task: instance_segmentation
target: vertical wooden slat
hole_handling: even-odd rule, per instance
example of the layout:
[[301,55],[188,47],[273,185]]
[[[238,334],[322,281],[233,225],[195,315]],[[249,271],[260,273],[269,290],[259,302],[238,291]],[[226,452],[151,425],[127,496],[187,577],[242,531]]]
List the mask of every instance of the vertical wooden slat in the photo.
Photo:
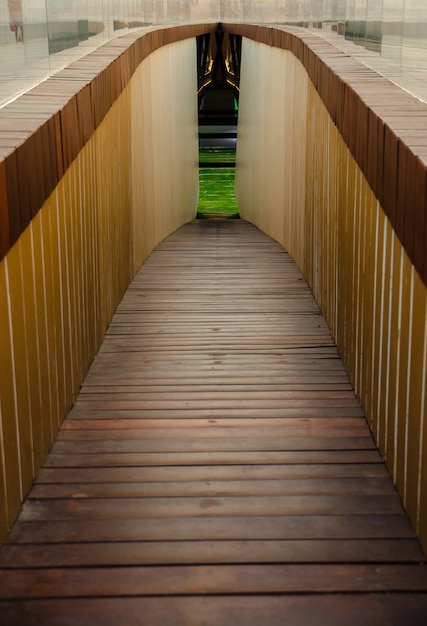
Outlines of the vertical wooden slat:
[[362,312],[363,320],[363,335],[362,339],[363,359],[363,365],[360,380],[360,390],[359,395],[367,415],[372,415],[373,405],[376,400],[373,391],[373,345],[374,329],[371,321],[371,317],[374,310],[375,294],[375,266],[376,244],[375,238],[377,209],[377,203],[370,190],[367,184],[365,186],[362,201],[365,208],[363,215],[363,219],[365,223],[364,237],[363,241],[365,256],[365,271],[362,281],[362,287],[364,291],[364,307]]
[[412,267],[409,258],[402,252],[402,270],[400,287],[401,295],[400,305],[401,309],[400,316],[401,320],[400,337],[399,372],[396,395],[398,399],[395,436],[395,450],[396,464],[394,476],[396,484],[402,497],[405,492],[406,462],[407,452],[407,430],[408,408],[408,398],[410,390],[408,383],[410,379],[410,342],[412,319]]
[[50,278],[48,278],[51,288],[52,307],[51,314],[54,320],[55,342],[55,353],[57,376],[57,385],[58,407],[59,413],[58,418],[60,421],[67,408],[67,380],[65,364],[65,351],[67,350],[65,342],[64,317],[64,305],[63,284],[65,277],[62,276],[62,258],[60,244],[60,235],[59,231],[60,225],[58,201],[58,189],[56,189],[49,202],[50,232],[50,251],[51,257]]
[[[427,408],[426,404],[427,400],[426,394],[427,384],[427,366],[426,362],[427,356],[427,332],[425,333],[424,354],[424,374],[422,383],[423,385],[423,404],[422,427],[419,450],[420,451],[419,472],[418,497],[418,507],[417,530],[422,546],[427,545],[427,503],[424,495],[427,489]],[[425,325],[427,325],[427,311],[426,316]]]
[[[407,160],[405,194],[405,229],[403,234],[400,238],[404,246],[406,252],[415,263],[419,257],[415,258],[414,250],[416,245],[420,247],[419,239],[422,239],[418,233],[424,231],[425,210],[423,194],[423,187],[425,184],[425,179],[426,171],[419,170],[417,167],[417,161],[411,151],[406,146]],[[418,273],[421,267],[416,265]]]
[[21,206],[18,171],[16,151],[13,151],[5,160],[5,167],[7,191],[8,220],[9,226],[9,239],[10,245],[14,244],[23,230],[25,229],[29,222],[29,214]]
[[58,272],[58,256],[56,224],[53,218],[55,214],[54,203],[48,200],[45,205],[43,213],[44,273],[46,308],[46,323],[50,384],[49,388],[51,399],[51,424],[53,437],[55,436],[63,414],[63,375],[59,355],[61,355],[60,340],[60,326],[56,309],[56,302],[60,300],[55,276]]
[[363,328],[364,320],[363,313],[364,307],[365,289],[363,288],[365,255],[365,222],[363,198],[364,178],[360,171],[357,178],[357,183],[355,207],[354,230],[355,238],[354,261],[355,276],[354,279],[355,305],[354,317],[356,321],[355,325],[354,350],[354,384],[356,388],[360,388],[361,377],[364,365],[363,360]]
[[80,270],[82,260],[80,250],[81,231],[80,226],[80,217],[81,205],[79,196],[80,190],[79,161],[74,161],[71,165],[67,179],[67,203],[65,208],[68,219],[68,230],[69,238],[67,243],[68,255],[68,268],[70,279],[71,317],[70,321],[72,332],[73,360],[73,376],[75,381],[81,380],[83,376],[82,349],[82,308],[81,279]]
[[[39,132],[35,135],[35,156],[39,161],[39,165],[38,176],[41,177],[40,192],[38,210],[44,203],[45,199],[49,197],[56,184],[55,175],[52,166],[52,156],[49,127],[52,122],[50,121],[42,125]],[[44,155],[42,159],[38,158],[40,155]]]
[[58,248],[60,252],[59,263],[61,282],[61,304],[63,341],[65,394],[65,406],[67,409],[71,406],[73,398],[73,389],[74,385],[73,370],[71,327],[70,280],[68,253],[68,224],[66,212],[67,206],[65,198],[66,196],[66,189],[65,180],[63,180],[56,190],[56,201],[58,217]]
[[5,459],[4,452],[4,440],[2,424],[3,418],[1,405],[0,401],[0,459],[1,457],[0,466],[0,543],[3,544],[9,530],[8,517],[7,495],[6,486],[7,488],[6,477],[6,471],[4,460]]
[[390,314],[388,356],[388,384],[387,403],[385,408],[387,423],[386,445],[385,445],[387,462],[392,476],[395,476],[396,471],[396,448],[395,444],[396,426],[396,408],[399,404],[398,391],[400,374],[400,370],[401,330],[401,302],[402,294],[401,290],[402,280],[402,252],[397,239],[394,233],[392,233],[392,239],[393,253],[391,269]]
[[[427,177],[426,158],[422,159],[416,159],[414,163],[414,168],[416,172],[416,178],[419,182],[413,187],[414,197],[414,206],[416,209],[416,217],[415,222],[417,225],[416,229],[423,233],[427,230]],[[414,260],[415,266],[421,268],[425,257],[426,243],[426,237],[416,232],[414,235]]]
[[[27,392],[29,396],[32,430],[33,460],[35,469],[39,467],[45,455],[45,451],[42,432],[43,414],[40,379],[41,375],[38,346],[38,322],[36,310],[35,285],[33,263],[33,253],[31,241],[31,231],[29,227],[21,236],[19,243],[20,247],[23,282],[22,283],[23,297],[25,304],[25,324],[27,340],[28,377],[28,387]],[[18,393],[26,393],[21,388]]]
[[9,209],[7,187],[6,163],[3,159],[0,163],[0,262],[10,248]]
[[77,195],[76,199],[79,215],[79,255],[80,271],[81,325],[82,362],[81,371],[84,376],[91,361],[94,352],[89,335],[89,327],[88,284],[88,274],[91,270],[87,250],[90,224],[88,222],[87,215],[90,210],[86,196],[85,171],[87,150],[84,149],[80,154],[77,164],[78,172]]
[[[313,258],[314,252],[312,243],[314,226],[313,224],[315,216],[313,208],[315,202],[314,195],[315,193],[313,185],[309,185],[305,183],[306,189],[305,198],[304,213],[303,246],[305,250],[303,268],[307,281],[311,286],[313,283]],[[314,115],[307,118],[306,149],[308,154],[313,148],[313,143],[316,145],[314,133]],[[314,159],[308,159],[306,166],[306,177],[307,181],[313,179],[315,175],[313,171],[314,167]],[[312,111],[315,104],[314,91],[309,86],[307,94],[307,104],[308,110]],[[285,212],[290,216],[286,220],[288,228],[286,237],[283,241],[284,247],[286,242],[292,240],[292,229],[290,220],[291,216],[291,210]],[[291,250],[290,245],[287,249]],[[293,257],[296,258],[294,253]]]
[[[7,264],[10,306],[10,313],[12,322],[11,329],[11,343],[13,347],[13,354],[16,395],[17,428],[19,433],[20,468],[22,487],[22,493],[27,493],[32,484],[34,474],[33,461],[33,451],[29,375],[29,358],[27,346],[28,341],[25,314],[26,303],[23,288],[23,282],[25,278],[22,271],[21,242],[19,242],[11,249],[7,257]],[[2,325],[3,333],[5,330]]]
[[44,267],[44,261],[43,220],[40,211],[31,223],[31,236],[32,258],[34,277],[34,284],[35,304],[34,311],[36,322],[37,346],[40,371],[40,390],[42,425],[43,452],[46,454],[50,447],[53,435],[53,429],[51,419],[51,395],[50,366],[48,340],[46,318],[47,314],[46,309]]
[[382,276],[381,287],[381,306],[378,330],[381,334],[381,342],[378,362],[380,371],[379,380],[378,415],[378,444],[384,457],[387,458],[386,437],[388,425],[388,413],[387,396],[389,392],[389,358],[390,312],[391,270],[391,236],[392,234],[389,222],[384,219],[384,234],[382,244],[382,249],[381,272]]
[[[54,127],[50,129],[51,131],[51,141],[55,140],[54,141],[56,153],[56,162],[55,164],[58,177],[58,180],[61,180],[65,170],[65,167],[63,155],[63,144],[61,126],[61,116],[59,112],[54,115]],[[53,133],[55,135],[52,137]]]
[[423,407],[422,399],[424,391],[425,380],[424,361],[424,354],[426,326],[426,290],[418,274],[415,271],[414,276],[413,307],[412,328],[410,339],[410,389],[407,420],[408,448],[406,471],[405,506],[411,518],[416,520],[417,516],[418,501],[419,467],[420,451],[419,438],[421,430],[421,422],[425,422],[425,415],[421,411]]
[[398,144],[396,136],[388,126],[385,126],[384,141],[383,167],[382,180],[383,189],[382,202],[386,205],[390,207],[389,211],[390,219],[395,220],[396,216],[397,190],[398,166]]
[[2,331],[0,335],[0,397],[2,424],[2,455],[4,466],[4,480],[6,495],[6,508],[7,516],[6,523],[8,528],[18,513],[22,496],[20,461],[19,431],[17,421],[16,392],[14,370],[13,346],[11,332],[11,323],[9,306],[8,285],[9,280],[7,263],[5,259],[0,264],[0,327]]

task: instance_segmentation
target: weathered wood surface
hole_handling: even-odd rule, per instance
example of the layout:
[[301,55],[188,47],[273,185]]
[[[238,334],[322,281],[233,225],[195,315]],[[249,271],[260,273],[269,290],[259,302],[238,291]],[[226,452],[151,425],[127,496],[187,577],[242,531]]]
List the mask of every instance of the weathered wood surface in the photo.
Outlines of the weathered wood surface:
[[373,441],[327,328],[301,276],[284,250],[243,221],[195,221],[176,232],[157,248],[135,278],[112,321],[101,350],[0,555],[0,615],[2,624],[161,624],[282,625],[363,624],[425,625],[427,610],[427,570],[420,547]]

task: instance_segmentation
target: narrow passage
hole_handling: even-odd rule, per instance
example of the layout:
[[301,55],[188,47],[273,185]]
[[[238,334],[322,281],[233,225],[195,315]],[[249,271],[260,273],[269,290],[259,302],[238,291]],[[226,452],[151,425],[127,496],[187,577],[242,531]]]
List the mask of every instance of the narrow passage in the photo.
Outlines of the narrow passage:
[[155,625],[331,625],[424,625],[427,613],[427,570],[422,552],[381,459],[322,316],[296,266],[280,246],[243,220],[194,220],[161,243],[138,273],[114,316],[101,349],[0,556],[0,620],[2,624]]

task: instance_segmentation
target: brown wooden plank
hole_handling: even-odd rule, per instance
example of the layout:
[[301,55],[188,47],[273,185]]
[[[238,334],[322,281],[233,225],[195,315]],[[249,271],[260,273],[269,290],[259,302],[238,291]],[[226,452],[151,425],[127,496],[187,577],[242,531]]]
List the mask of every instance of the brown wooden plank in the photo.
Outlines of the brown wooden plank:
[[291,539],[393,539],[414,538],[415,534],[407,518],[399,514],[349,515],[336,514],[331,515],[287,515],[240,517],[236,516],[218,517],[110,519],[106,520],[81,519],[17,521],[8,540],[12,544],[63,543],[72,542],[89,543],[99,541],[129,542],[138,541],[202,540]]
[[81,626],[115,626],[119,623],[137,623],[142,626],[152,626],[170,624],[195,624],[233,626],[241,622],[248,626],[258,626],[262,623],[271,626],[283,626],[284,615],[288,624],[322,625],[330,624],[331,614],[335,622],[349,626],[388,624],[392,626],[425,626],[425,617],[427,610],[427,593],[403,594],[397,593],[393,595],[373,593],[358,595],[341,595],[333,594],[301,596],[287,595],[276,596],[266,595],[239,595],[231,597],[195,597],[107,598],[30,600],[24,604],[11,601],[0,602],[0,612],[9,626],[19,626],[23,623],[33,626],[42,623],[48,615],[51,622],[56,624],[77,623]]
[[395,495],[395,489],[388,477],[371,479],[364,478],[344,479],[340,478],[332,479],[321,478],[284,480],[202,481],[196,482],[192,481],[158,482],[145,483],[135,482],[95,483],[89,484],[72,482],[68,484],[36,484],[29,495],[29,499],[76,498],[159,497],[250,496],[315,495],[347,494],[354,493],[360,495]]
[[49,454],[45,464],[45,468],[58,467],[123,467],[171,465],[208,465],[263,464],[293,463],[297,464],[346,463],[379,463],[383,462],[377,450],[321,450],[297,451],[229,452],[175,452],[132,453],[122,454],[118,453],[102,454]]
[[[311,391],[306,389],[300,391],[290,390],[282,391],[277,389],[261,391],[250,389],[245,389],[245,400],[255,406],[261,401],[263,407],[265,400],[272,401],[278,400],[283,401],[290,405],[296,400],[304,400],[313,404],[317,404],[317,400],[326,400],[332,404],[337,400],[345,400],[344,406],[356,404],[353,392],[348,390],[344,391],[320,390]],[[181,408],[180,402],[185,401],[188,405],[188,390],[166,391],[138,391],[126,389],[122,390],[111,390],[107,392],[96,390],[81,395],[81,400],[86,403],[107,401],[111,402],[142,401],[150,407],[150,403],[160,400],[167,409],[169,401],[176,402],[177,408]],[[217,401],[227,402],[238,401],[240,406],[242,399],[242,390],[230,391],[222,389],[208,392],[193,389],[190,396],[193,402],[203,402],[205,407]]]
[[361,495],[357,494],[339,495],[255,496],[188,497],[102,498],[68,498],[46,500],[26,500],[20,516],[21,521],[40,520],[91,519],[117,519],[159,517],[205,517],[283,515],[396,514],[401,510],[399,498],[397,494],[391,495]]
[[124,454],[181,452],[235,452],[240,453],[244,452],[310,450],[367,450],[375,448],[371,437],[365,436],[340,437],[322,436],[320,432],[317,436],[309,437],[302,437],[294,436],[271,438],[246,438],[242,437],[230,438],[161,439],[109,440],[84,440],[58,441],[52,445],[52,455],[62,455],[89,454],[93,455],[112,454]]
[[116,430],[125,436],[127,431],[132,431],[127,437],[131,438],[143,436],[148,439],[152,437],[204,437],[213,436],[217,437],[250,436],[259,436],[261,432],[266,436],[281,435],[291,432],[296,435],[316,433],[334,434],[338,436],[351,432],[359,436],[366,434],[368,427],[365,419],[348,417],[344,420],[340,418],[286,418],[218,419],[214,420],[202,419],[160,419],[156,420],[144,419],[118,419],[94,420],[89,418],[82,420],[73,420],[72,413],[59,434],[58,440],[69,440],[75,438],[88,438],[100,436],[105,431],[105,437],[114,438]]
[[94,399],[96,394],[101,394],[112,398],[126,394],[138,394],[142,397],[146,394],[168,394],[172,396],[176,394],[202,394],[243,393],[254,392],[254,386],[257,393],[267,394],[271,391],[277,393],[286,392],[284,393],[306,392],[310,394],[314,392],[330,393],[351,391],[351,386],[348,381],[340,382],[330,382],[323,379],[319,382],[298,382],[262,384],[257,385],[253,382],[221,381],[204,383],[200,380],[191,384],[174,385],[172,380],[168,385],[158,380],[158,384],[152,384],[147,380],[145,385],[125,383],[121,384],[115,380],[109,387],[98,384],[87,385],[81,390],[82,398],[89,399]]
[[129,419],[199,419],[244,418],[248,419],[257,418],[284,418],[288,416],[292,418],[308,418],[315,417],[319,419],[333,417],[360,417],[364,415],[360,406],[350,407],[321,407],[313,406],[301,408],[280,407],[267,409],[263,408],[200,409],[196,410],[186,409],[140,409],[136,410],[130,409],[115,409],[105,404],[105,409],[100,409],[80,403],[74,406],[70,419],[94,419],[124,418]]
[[[295,370],[299,369],[321,371],[333,369],[343,371],[343,366],[336,354],[336,350],[332,352],[318,349],[314,352],[307,349],[298,351],[281,349],[257,354],[256,368],[252,359],[242,351],[237,350],[233,353],[216,350],[205,355],[195,352],[191,356],[182,351],[153,351],[147,348],[143,355],[130,352],[127,359],[122,365],[124,373],[130,366],[133,370],[135,365],[139,365],[139,369],[143,368],[146,363],[161,363],[164,370],[172,374],[177,374],[174,363],[184,361],[183,365],[191,370],[191,363],[184,363],[189,355],[201,367],[213,364],[209,361],[220,353],[223,358],[222,365],[240,364],[241,368],[240,372],[250,371],[255,375],[259,370],[263,372],[268,364],[269,372],[289,373],[290,366]],[[96,369],[98,365],[117,365],[118,357],[113,353],[104,352],[98,354],[89,374]]]
[[[86,409],[92,408],[96,410],[101,410],[105,408],[109,410],[144,410],[184,410],[216,409],[223,410],[234,408],[231,400],[212,399],[210,400],[184,399],[180,400],[128,400],[124,398],[122,400],[106,399],[102,399],[91,402],[85,399],[81,399],[76,402],[76,406],[80,406]],[[358,408],[359,404],[355,398],[333,399],[316,399],[311,402],[308,398],[294,399],[286,401],[287,409],[292,408]],[[283,404],[280,399],[265,399],[255,400],[240,399],[238,402],[240,409],[280,409]]]
[[423,558],[417,539],[377,539],[371,540],[331,540],[327,539],[315,540],[255,540],[214,541],[206,542],[200,541],[132,542],[131,549],[125,550],[122,542],[95,543],[11,545],[6,544],[3,548],[0,563],[1,568],[26,568],[102,566],[120,566],[203,564],[262,563],[358,563],[363,552],[365,563],[418,563]]
[[[106,440],[110,441],[129,441],[136,445],[137,440],[144,440],[145,445],[153,439],[158,446],[162,440],[176,441],[183,440],[213,440],[227,439],[231,444],[231,440],[238,439],[247,442],[251,439],[258,439],[266,445],[269,440],[279,441],[287,436],[286,427],[280,428],[267,428],[265,433],[261,427],[246,426],[231,428],[217,428],[208,426],[197,428],[184,427],[171,429],[166,431],[168,420],[158,420],[158,427],[149,429],[140,424],[135,419],[135,425],[140,428],[121,428],[118,423],[111,430],[106,432],[109,420],[100,420],[97,428],[72,429],[64,431],[58,439],[57,443],[71,444],[78,441],[85,442]],[[317,427],[308,432],[304,427],[288,429],[293,439],[300,438],[333,438],[337,439],[354,437],[359,439],[368,437],[371,443],[371,438],[366,430],[366,425],[361,423],[360,427],[351,426],[347,427],[338,427],[336,431],[331,428],[323,428]],[[55,452],[60,452],[58,447]],[[64,448],[61,452],[67,452]],[[276,443],[273,449],[277,448]]]
[[273,593],[297,593],[303,584],[309,593],[400,592],[412,591],[427,592],[427,571],[418,565],[399,564],[393,567],[386,565],[282,565],[184,566],[169,568],[152,566],[128,568],[118,567],[105,569],[101,568],[46,569],[38,573],[26,569],[0,571],[0,598],[27,598],[140,596],[161,595],[197,595]]
[[146,483],[178,480],[182,482],[198,480],[204,481],[221,480],[270,480],[316,478],[342,478],[363,477],[367,478],[390,477],[384,464],[380,463],[371,464],[367,463],[345,464],[316,464],[311,464],[259,465],[201,466],[193,466],[189,465],[177,466],[130,467],[42,468],[37,476],[36,483],[71,483],[77,481],[87,483],[96,482],[100,483],[129,482],[135,482]]

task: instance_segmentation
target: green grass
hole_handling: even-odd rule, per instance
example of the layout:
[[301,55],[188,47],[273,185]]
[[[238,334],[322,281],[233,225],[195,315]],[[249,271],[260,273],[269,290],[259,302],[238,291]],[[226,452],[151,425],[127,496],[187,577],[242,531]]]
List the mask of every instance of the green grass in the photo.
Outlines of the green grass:
[[199,159],[200,163],[207,163],[224,162],[232,164],[236,163],[235,162],[235,150],[230,148],[220,147],[213,148],[206,148],[200,149],[199,154]]
[[197,210],[197,217],[203,217],[218,216],[222,215],[225,217],[238,217],[238,210],[234,190],[234,178],[235,172],[234,168],[199,168],[199,200]]
[[216,217],[239,218],[237,203],[234,191],[235,167],[234,169],[235,155],[235,150],[227,148],[204,148],[199,150],[199,158],[201,163],[229,162],[232,167],[199,167],[199,198],[197,210],[197,217],[200,219],[212,217]]

